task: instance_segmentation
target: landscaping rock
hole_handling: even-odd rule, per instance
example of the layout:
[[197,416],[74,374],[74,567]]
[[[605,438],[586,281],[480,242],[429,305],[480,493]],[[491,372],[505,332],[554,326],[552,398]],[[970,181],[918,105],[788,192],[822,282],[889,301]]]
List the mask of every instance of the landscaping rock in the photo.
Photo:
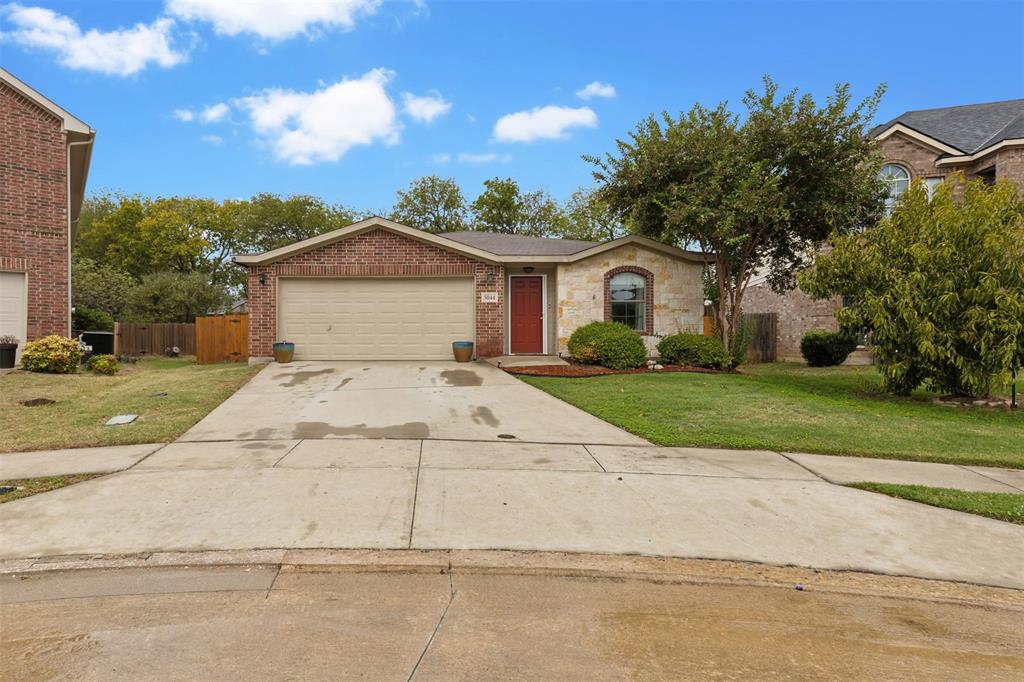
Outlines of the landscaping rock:
[[124,415],[117,415],[109,419],[105,424],[107,426],[113,426],[129,424],[133,422],[137,419],[138,415],[132,414],[126,414]]

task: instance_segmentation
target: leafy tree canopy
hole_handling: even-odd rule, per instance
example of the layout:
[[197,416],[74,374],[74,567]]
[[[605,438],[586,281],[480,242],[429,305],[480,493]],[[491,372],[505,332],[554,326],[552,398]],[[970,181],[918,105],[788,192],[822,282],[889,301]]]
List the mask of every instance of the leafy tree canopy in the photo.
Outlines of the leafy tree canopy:
[[225,312],[232,302],[231,296],[224,288],[211,283],[206,275],[200,272],[185,273],[168,271],[148,274],[130,291],[123,318],[128,321],[153,322],[193,322],[197,316]]
[[601,242],[615,239],[624,236],[630,232],[617,213],[604,201],[600,199],[594,189],[581,188],[575,191],[567,201],[564,209],[566,218],[564,225],[558,236],[563,238]]
[[867,133],[883,90],[880,86],[872,96],[853,106],[848,85],[839,85],[820,107],[810,95],[797,96],[796,90],[780,97],[778,85],[766,76],[762,93],[749,91],[743,99],[747,114],[743,120],[722,103],[713,109],[698,105],[675,118],[666,112],[643,120],[626,140],[617,140],[617,154],[584,158],[596,165],[594,176],[600,185],[598,196],[641,234],[669,243],[700,248],[715,275],[719,296],[717,327],[727,351],[731,349],[746,287],[754,272],[765,272],[771,285],[780,290],[792,285],[795,272],[805,264],[805,257],[832,232],[845,233],[876,221],[883,211],[884,186],[875,176],[882,161]]
[[906,192],[890,217],[868,231],[833,238],[832,249],[816,256],[812,267],[800,275],[800,287],[816,298],[843,295],[849,304],[836,313],[841,325],[869,329],[887,389],[904,395],[923,384],[944,392],[960,395],[986,396],[994,388],[1008,383],[1012,370],[1024,364],[1024,203],[1009,182],[998,182],[993,188],[976,179],[964,185],[962,201],[957,201],[952,189],[963,181],[962,177],[941,186],[930,202],[925,187],[918,181]]
[[453,178],[441,178],[435,175],[415,179],[407,189],[398,191],[396,203],[391,212],[392,219],[400,223],[435,233],[458,231],[466,229],[467,209],[465,198],[459,186]]
[[117,317],[125,307],[128,293],[135,284],[134,279],[126,273],[106,265],[99,265],[93,260],[75,254],[72,259],[72,307],[100,310]]

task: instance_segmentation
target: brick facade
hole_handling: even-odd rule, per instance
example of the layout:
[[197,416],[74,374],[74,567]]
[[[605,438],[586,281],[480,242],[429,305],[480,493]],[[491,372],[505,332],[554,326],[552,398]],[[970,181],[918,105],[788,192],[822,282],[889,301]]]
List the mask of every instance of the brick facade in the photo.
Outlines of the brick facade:
[[66,141],[62,121],[0,81],[0,270],[27,273],[27,341],[51,334],[68,335],[70,322],[69,297],[69,251]]
[[[504,288],[505,274],[503,266],[477,260],[379,227],[293,256],[271,264],[250,266],[248,279],[249,329],[250,357],[270,357],[277,334],[277,277],[424,277],[473,276],[475,284],[475,302],[476,352],[480,357],[501,356],[504,343]],[[485,292],[497,294],[497,303],[481,303],[481,295]]]

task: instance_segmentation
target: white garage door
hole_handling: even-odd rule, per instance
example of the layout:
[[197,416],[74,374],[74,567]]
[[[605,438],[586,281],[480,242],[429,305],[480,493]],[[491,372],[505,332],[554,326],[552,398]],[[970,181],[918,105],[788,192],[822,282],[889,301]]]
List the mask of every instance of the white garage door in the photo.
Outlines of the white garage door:
[[389,279],[286,279],[279,280],[278,303],[278,334],[280,339],[296,343],[295,359],[320,360],[425,359],[451,359],[451,342],[474,339],[474,286],[471,278]]
[[7,272],[0,272],[0,336],[7,335],[14,335],[19,341],[19,354],[26,341],[27,328],[26,311],[26,277],[25,273]]

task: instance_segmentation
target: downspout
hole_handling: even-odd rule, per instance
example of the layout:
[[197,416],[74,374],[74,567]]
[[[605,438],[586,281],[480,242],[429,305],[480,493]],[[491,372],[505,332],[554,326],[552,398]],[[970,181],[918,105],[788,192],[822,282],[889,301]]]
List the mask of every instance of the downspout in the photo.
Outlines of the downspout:
[[72,223],[78,220],[72,221],[71,212],[72,197],[71,192],[71,179],[72,175],[71,162],[71,147],[83,145],[92,145],[93,137],[88,140],[67,143],[66,201],[67,205],[67,280],[68,284],[67,291],[67,336],[70,337],[72,332],[72,293],[71,270],[71,254],[73,246],[72,239]]

